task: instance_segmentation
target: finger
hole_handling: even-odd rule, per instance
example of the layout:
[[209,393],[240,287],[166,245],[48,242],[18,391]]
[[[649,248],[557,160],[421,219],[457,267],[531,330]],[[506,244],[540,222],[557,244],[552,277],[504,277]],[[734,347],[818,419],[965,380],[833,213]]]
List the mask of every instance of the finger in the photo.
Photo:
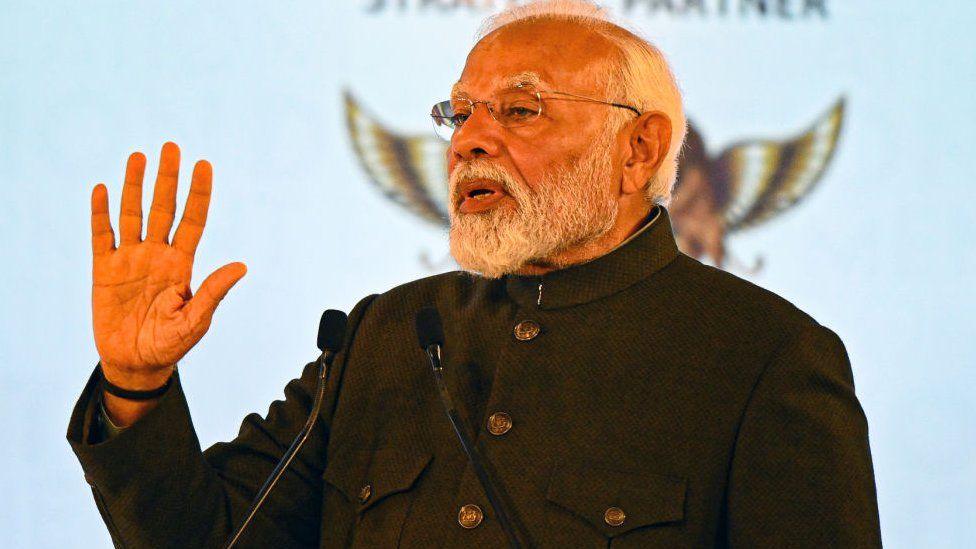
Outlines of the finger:
[[177,145],[171,142],[166,142],[163,146],[161,151],[160,160],[148,222],[146,240],[166,243],[174,220],[178,176],[180,160],[180,151]]
[[91,222],[93,255],[96,256],[113,251],[115,248],[115,239],[109,215],[107,189],[104,184],[99,183],[94,188],[91,195]]
[[146,160],[142,153],[136,152],[130,155],[128,159],[122,193],[119,224],[120,228],[120,245],[141,243],[142,229],[142,189]]
[[208,161],[200,160],[194,167],[190,190],[181,220],[173,239],[173,246],[193,257],[196,250],[206,223],[212,186],[212,167]]
[[247,269],[243,263],[235,262],[226,265],[211,273],[203,282],[197,292],[185,307],[187,318],[191,326],[198,326],[202,323],[209,322],[217,306],[230,290],[246,273]]

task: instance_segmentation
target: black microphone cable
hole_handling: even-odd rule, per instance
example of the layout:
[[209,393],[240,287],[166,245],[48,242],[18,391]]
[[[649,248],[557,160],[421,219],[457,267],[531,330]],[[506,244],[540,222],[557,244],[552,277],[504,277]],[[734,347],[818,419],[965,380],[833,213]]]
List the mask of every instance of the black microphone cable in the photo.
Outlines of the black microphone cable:
[[224,549],[231,549],[240,540],[241,536],[300,449],[307,439],[318,418],[324,398],[327,376],[335,355],[341,348],[344,340],[347,320],[347,315],[341,311],[329,309],[324,312],[320,321],[317,343],[322,353],[319,358],[319,372],[312,410],[305,424],[253,500],[245,519],[227,543]]
[[432,368],[438,392],[452,426],[463,449],[472,465],[490,503],[512,549],[520,549],[521,546],[516,535],[508,514],[490,478],[480,454],[468,438],[464,430],[450,394],[444,381],[441,360],[441,347],[444,341],[443,328],[440,316],[435,307],[424,307],[417,312],[415,321],[419,344],[427,355]]

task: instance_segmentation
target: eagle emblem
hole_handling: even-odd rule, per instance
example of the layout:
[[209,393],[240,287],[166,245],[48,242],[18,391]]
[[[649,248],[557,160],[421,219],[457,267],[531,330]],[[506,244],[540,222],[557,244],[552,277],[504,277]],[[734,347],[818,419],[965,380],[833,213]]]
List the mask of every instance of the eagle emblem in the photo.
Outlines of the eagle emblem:
[[[709,256],[714,264],[754,272],[761,268],[761,257],[750,267],[728,256],[725,241],[730,234],[759,226],[793,208],[809,195],[821,180],[835,153],[845,111],[845,99],[840,97],[808,128],[793,136],[782,140],[762,139],[742,140],[727,147],[716,155],[709,154],[698,128],[689,121],[688,135],[679,161],[679,174],[669,207],[679,248],[696,259]],[[345,117],[353,148],[370,181],[390,199],[415,215],[441,228],[448,227],[448,177],[446,171],[446,144],[434,135],[401,133],[388,128],[367,111],[347,90],[344,94]]]

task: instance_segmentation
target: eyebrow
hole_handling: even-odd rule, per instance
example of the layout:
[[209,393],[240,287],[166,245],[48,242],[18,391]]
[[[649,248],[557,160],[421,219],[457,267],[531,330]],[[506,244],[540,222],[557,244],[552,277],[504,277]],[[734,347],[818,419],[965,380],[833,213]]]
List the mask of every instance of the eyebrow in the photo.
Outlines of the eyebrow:
[[[508,88],[515,88],[521,85],[529,85],[539,87],[544,84],[539,74],[531,71],[523,71],[503,78],[503,87]],[[462,90],[463,84],[459,81],[452,86],[451,93],[451,97],[467,96],[468,94]]]
[[541,82],[541,78],[536,72],[525,71],[511,76],[506,79],[507,87],[514,88],[523,85],[527,85],[538,86]]

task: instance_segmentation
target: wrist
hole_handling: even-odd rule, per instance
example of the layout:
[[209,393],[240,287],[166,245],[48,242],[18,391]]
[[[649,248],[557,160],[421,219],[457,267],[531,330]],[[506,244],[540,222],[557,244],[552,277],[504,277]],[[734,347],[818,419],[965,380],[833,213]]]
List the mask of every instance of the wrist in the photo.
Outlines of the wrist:
[[112,370],[101,363],[97,366],[101,373],[101,381],[100,385],[102,401],[106,416],[118,428],[125,428],[135,423],[157,406],[162,397],[169,389],[176,366],[174,365],[152,375],[126,375],[118,376],[126,381],[114,382],[117,377],[110,373],[106,376],[106,371]]
[[155,389],[147,390],[132,390],[117,386],[108,381],[103,375],[101,380],[102,384],[102,389],[107,393],[123,399],[138,401],[146,401],[155,400],[162,397],[167,391],[171,382],[172,377],[163,385]]
[[123,429],[129,427],[151,411],[156,407],[160,400],[159,398],[140,401],[124,399],[102,390],[102,403],[108,418],[115,427],[119,429]]
[[177,365],[171,365],[149,369],[141,368],[128,368],[109,364],[104,361],[100,361],[99,366],[103,380],[115,387],[125,391],[133,391],[137,392],[158,390],[168,384]]

